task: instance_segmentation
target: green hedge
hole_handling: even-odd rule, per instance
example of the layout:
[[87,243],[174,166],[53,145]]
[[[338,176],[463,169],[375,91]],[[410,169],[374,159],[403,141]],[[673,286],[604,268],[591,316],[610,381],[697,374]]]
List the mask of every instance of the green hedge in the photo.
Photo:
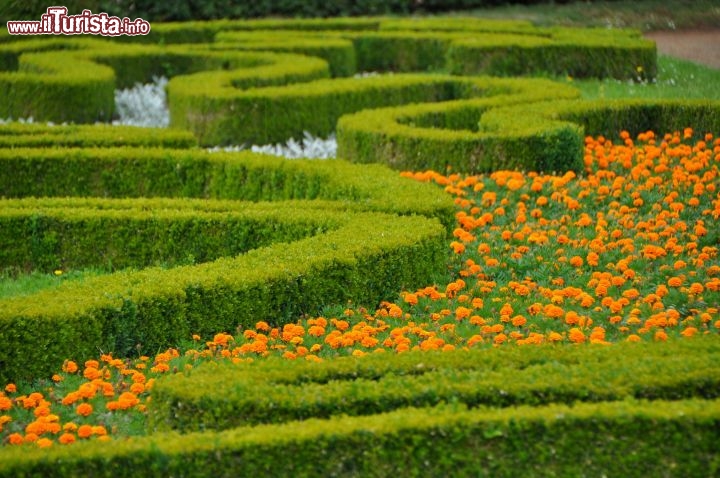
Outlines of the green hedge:
[[720,426],[719,401],[685,400],[672,402],[626,400],[608,403],[464,410],[460,405],[404,409],[384,414],[359,417],[340,417],[329,420],[312,419],[284,424],[240,428],[220,433],[160,434],[109,443],[93,442],[49,449],[9,448],[0,451],[0,476],[21,478],[30,476],[69,477],[79,476],[115,477],[120,475],[198,477],[276,476],[281,477],[352,476],[384,477],[393,476],[515,477],[520,476],[584,476],[663,477],[715,476],[720,470],[717,448]]
[[[397,216],[384,214],[333,212],[325,203],[316,210],[316,229],[322,231],[329,221],[342,224],[321,234],[287,243],[279,243],[255,249],[235,257],[225,257],[203,264],[166,269],[154,267],[137,271],[131,270],[65,283],[57,288],[43,290],[33,295],[0,299],[0,383],[48,375],[59,368],[65,358],[72,356],[82,361],[91,357],[100,349],[122,356],[155,351],[172,346],[194,333],[206,335],[240,326],[251,327],[260,319],[279,326],[304,314],[317,314],[328,304],[352,302],[372,306],[397,294],[398,289],[418,287],[430,281],[446,262],[446,231],[437,221],[422,217]],[[311,217],[311,209],[301,215],[291,204],[276,203],[275,223],[286,222],[285,216]]]
[[289,363],[281,359],[242,365],[212,363],[193,370],[188,375],[176,374],[156,383],[152,391],[152,405],[149,409],[150,427],[155,430],[173,429],[184,432],[214,429],[219,430],[262,423],[275,423],[340,415],[371,415],[410,406],[432,406],[442,403],[462,403],[472,407],[484,406],[497,407],[559,403],[614,401],[628,397],[670,400],[685,398],[720,398],[720,340],[712,338],[706,340],[670,342],[666,344],[641,344],[623,343],[610,346],[557,347],[550,346],[403,354],[371,354],[360,361],[352,357],[339,358],[318,364],[301,361]]
[[360,79],[319,80],[300,84],[243,90],[228,87],[227,81],[221,81],[223,74],[211,72],[173,78],[168,85],[172,124],[193,131],[202,144],[240,144],[246,142],[257,144],[272,143],[299,136],[305,131],[321,136],[327,135],[336,130],[336,123],[341,116],[366,109],[398,105],[500,95],[520,91],[531,94],[506,99],[527,101],[574,96],[574,88],[558,84],[529,79],[523,88],[518,80],[512,80],[413,74],[382,75]]
[[578,139],[568,127],[546,128],[541,135],[497,128],[490,131],[477,131],[477,122],[484,112],[500,106],[538,102],[548,98],[575,98],[580,94],[572,87],[541,79],[501,79],[480,77],[471,84],[477,89],[476,99],[406,106],[363,111],[340,118],[337,127],[338,156],[359,163],[382,162],[396,169],[445,171],[450,166],[454,171],[485,172],[499,168],[556,171],[582,168],[582,138]]
[[338,210],[373,211],[407,215],[416,214],[437,218],[450,232],[454,226],[454,206],[451,198],[438,188],[402,178],[382,165],[356,165],[340,160],[291,160],[248,152],[233,153],[186,150],[131,148],[86,148],[48,149],[17,148],[0,150],[0,190],[5,198],[18,198],[34,196],[155,197],[226,199],[256,201],[276,201],[294,199],[321,199],[333,201]]
[[[699,131],[708,132],[720,131],[720,102],[699,100],[633,100],[555,101],[520,102],[521,96],[507,100],[503,97],[412,106],[365,111],[342,117],[337,124],[338,156],[357,162],[381,162],[397,169],[444,171],[449,165],[454,171],[485,172],[499,168],[545,171],[581,170],[585,134],[615,136],[623,129],[635,134],[649,130],[668,131],[678,130],[690,125]],[[515,87],[519,90],[530,86],[519,81]],[[569,89],[564,95],[566,99],[573,93]],[[558,88],[554,93],[559,98],[562,90]],[[552,91],[550,84],[542,91]]]
[[453,41],[447,54],[447,63],[449,71],[454,74],[466,75],[483,74],[503,76],[516,76],[542,73],[583,78],[591,77],[602,78],[633,79],[640,77],[644,80],[653,80],[657,74],[657,55],[655,42],[642,39],[640,32],[625,30],[552,28],[554,29],[540,29],[522,34],[483,35]]
[[705,100],[670,100],[625,99],[619,100],[561,101],[503,107],[487,111],[480,120],[479,125],[481,131],[504,131],[531,136],[537,136],[550,129],[559,128],[574,128],[579,141],[585,135],[599,135],[614,136],[624,129],[633,135],[650,130],[657,131],[676,131],[691,125],[695,130],[705,132],[720,132],[720,102]]
[[[276,201],[263,207],[271,209],[267,236],[280,240],[285,215],[308,219],[312,233],[328,232],[287,244],[279,244],[195,266],[122,272],[69,284],[27,298],[5,299],[0,306],[0,342],[8,345],[0,351],[0,381],[50,374],[68,357],[89,357],[99,348],[120,354],[137,353],[136,344],[148,351],[171,345],[193,333],[209,333],[233,329],[239,322],[251,326],[259,319],[281,324],[332,303],[344,303],[349,299],[372,306],[397,293],[398,288],[420,286],[431,280],[444,263],[447,235],[453,223],[453,201],[437,188],[401,178],[379,165],[359,166],[340,161],[289,160],[249,153],[212,153],[199,150],[174,150],[154,148],[50,149],[0,149],[2,191],[6,197],[59,196],[206,198],[202,201],[141,200],[57,199],[0,201],[0,208],[10,216],[23,216],[14,223],[31,236],[20,242],[12,226],[3,236],[3,251],[15,251],[4,266],[24,267],[19,258],[37,253],[40,267],[64,267],[63,259],[73,251],[63,236],[72,220],[56,221],[54,217],[80,218],[86,210],[97,209],[77,224],[76,233],[115,242],[103,225],[129,208],[141,209],[128,215],[145,215],[152,232],[190,243],[172,260],[181,262],[204,252],[194,249],[205,243],[208,256],[226,253],[212,249],[226,237],[208,221],[213,237],[200,238],[194,233],[183,239],[182,228],[196,228],[205,209],[209,218],[235,208],[233,201],[217,202],[206,199]],[[185,209],[167,216],[188,216],[187,221],[160,222],[160,209]],[[245,246],[223,244],[226,251],[250,248],[260,231],[252,231]],[[122,247],[131,252],[135,237],[130,236]],[[365,214],[361,211],[378,211],[405,216]],[[282,200],[328,200],[287,204]],[[20,348],[27,350],[20,356],[14,352]],[[339,224],[329,231],[328,224]]]
[[[365,108],[461,98],[416,94],[400,99],[369,80],[309,81],[330,76],[348,76],[357,70],[426,71],[503,75],[546,73],[560,75],[636,78],[640,67],[644,79],[652,79],[656,73],[655,47],[634,31],[574,30],[566,28],[542,29],[520,22],[495,22],[474,19],[410,20],[372,18],[361,19],[234,21],[195,22],[188,24],[153,25],[152,36],[125,38],[121,42],[84,38],[51,38],[1,42],[0,62],[7,71],[0,74],[0,85],[11,93],[0,98],[0,117],[33,117],[37,120],[89,122],[110,120],[114,110],[112,90],[161,75],[174,77],[168,86],[172,125],[193,131],[203,145],[277,142],[300,136],[305,131],[324,136],[333,131],[338,116]],[[318,56],[276,55],[256,51],[266,49],[277,51],[291,51]],[[184,44],[167,46],[132,44],[146,42]]]
[[33,123],[9,123],[0,125],[0,148],[27,148],[76,147],[80,148],[129,146],[140,147],[156,147],[180,149],[197,146],[197,140],[190,132],[179,130],[106,125],[102,124],[91,125],[52,125]]
[[328,63],[331,75],[335,77],[348,77],[356,73],[357,69],[355,48],[350,40],[339,38],[330,38],[308,37],[307,33],[299,31],[255,31],[251,32],[235,31],[221,32],[216,35],[212,48],[257,51],[266,51],[292,53],[322,58]]
[[0,117],[25,118],[30,117],[42,121],[87,123],[112,120],[114,109],[114,92],[116,88],[130,87],[137,82],[146,82],[159,75],[173,76],[211,69],[231,70],[235,73],[224,72],[228,87],[243,87],[275,85],[315,79],[329,76],[328,64],[322,59],[290,54],[279,55],[268,52],[245,52],[202,49],[198,47],[138,45],[132,45],[92,39],[52,39],[46,47],[41,41],[15,42],[0,46],[0,58],[10,66],[17,61],[18,71],[0,72],[0,87],[9,92],[0,98]]
[[290,242],[338,227],[338,218],[326,223],[311,208],[306,212],[299,208],[286,218],[287,211],[276,213],[276,203],[226,203],[221,211],[212,202],[210,207],[199,208],[197,202],[188,204],[182,200],[139,200],[133,201],[28,199],[0,201],[0,268],[24,272],[36,270],[74,270],[92,267],[109,270],[155,266],[172,267],[181,264],[195,264],[238,255],[254,248],[265,247],[277,242]]

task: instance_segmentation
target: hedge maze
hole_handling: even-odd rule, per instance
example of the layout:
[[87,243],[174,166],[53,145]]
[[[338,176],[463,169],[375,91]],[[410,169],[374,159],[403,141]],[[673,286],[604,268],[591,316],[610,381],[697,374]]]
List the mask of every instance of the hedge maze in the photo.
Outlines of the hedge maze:
[[[372,307],[404,290],[427,285],[446,264],[448,239],[454,220],[454,202],[438,188],[404,179],[395,170],[448,170],[475,173],[501,169],[553,172],[582,169],[584,135],[692,127],[720,131],[720,103],[707,101],[584,101],[574,87],[537,76],[607,77],[631,80],[640,68],[649,79],[657,72],[655,46],[634,31],[537,28],[525,22],[470,19],[359,19],[222,21],[153,25],[151,35],[130,39],[0,37],[0,116],[70,124],[56,125],[7,123],[0,126],[0,271],[7,274],[100,267],[108,273],[24,296],[0,299],[0,383],[49,375],[69,357],[82,361],[102,350],[121,356],[171,346],[195,333],[207,335],[264,321],[277,326],[347,301]],[[685,343],[525,349],[349,358],[317,364],[270,361],[231,367],[211,365],[157,382],[149,415],[151,435],[108,446],[96,442],[66,450],[2,450],[0,475],[107,476],[136,472],[146,476],[357,476],[385,476],[652,475],[711,476],[720,470],[717,450],[720,378],[718,341]],[[114,117],[114,89],[150,80],[154,75],[167,75],[171,129],[155,130],[98,124]],[[317,136],[336,133],[340,160],[290,160],[250,153],[210,153],[205,146],[281,142],[307,131]]]

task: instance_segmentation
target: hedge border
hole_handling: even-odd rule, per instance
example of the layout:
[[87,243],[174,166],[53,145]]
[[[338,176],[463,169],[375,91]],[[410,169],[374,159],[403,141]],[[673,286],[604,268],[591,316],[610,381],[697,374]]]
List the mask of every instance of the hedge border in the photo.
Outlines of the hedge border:
[[319,199],[333,201],[335,209],[354,211],[372,211],[406,215],[420,215],[437,218],[449,232],[454,227],[454,203],[442,190],[402,178],[383,165],[357,165],[341,160],[293,160],[247,152],[210,152],[196,149],[178,150],[151,148],[75,148],[53,149],[15,148],[0,150],[0,162],[4,173],[0,177],[0,189],[6,198],[18,198],[32,196],[84,196],[118,198],[131,197],[175,197],[259,201],[272,201],[296,199]]
[[470,407],[500,407],[623,400],[629,397],[639,399],[672,400],[695,398],[720,399],[720,339],[708,338],[690,341],[683,340],[659,344],[622,343],[609,346],[557,347],[550,345],[527,348],[461,350],[450,352],[423,352],[400,354],[371,354],[361,360],[343,357],[320,363],[292,362],[271,359],[249,364],[206,364],[188,373],[170,376],[154,385],[152,392],[152,406],[148,408],[150,429],[157,431],[176,430],[183,433],[205,430],[222,430],[243,426],[346,415],[371,415],[411,406],[435,406],[441,403],[462,403]]
[[197,139],[189,131],[128,126],[96,124],[92,125],[51,125],[36,123],[10,123],[0,124],[0,148],[20,148],[79,147],[77,148],[130,146],[137,147],[153,147],[183,149],[197,146]]
[[437,221],[419,216],[398,216],[376,213],[332,213],[324,206],[317,214],[342,218],[343,224],[328,232],[289,243],[280,243],[252,250],[234,258],[225,257],[200,265],[124,271],[63,284],[60,288],[41,291],[31,296],[0,300],[0,341],[5,345],[0,351],[0,381],[11,381],[50,374],[70,355],[82,360],[92,357],[98,348],[123,356],[172,346],[194,333],[207,334],[233,329],[238,325],[251,326],[260,319],[277,325],[294,320],[304,313],[318,313],[327,303],[346,303],[348,299],[361,304],[376,304],[396,294],[398,287],[416,287],[428,282],[444,263],[446,255],[446,231]]
[[669,402],[626,401],[607,403],[465,410],[459,405],[404,409],[374,416],[333,418],[236,429],[220,433],[164,434],[107,443],[93,442],[48,450],[26,449],[0,449],[0,476],[116,476],[120,475],[217,477],[270,475],[300,477],[331,476],[519,476],[709,476],[720,471],[720,460],[716,451],[720,421],[719,401],[689,400]]
[[[615,135],[623,129],[634,135],[648,130],[671,131],[681,129],[692,123],[697,130],[709,132],[720,131],[720,102],[703,100],[657,100],[639,99],[617,100],[559,100],[497,105],[493,109],[478,101],[454,102],[376,110],[344,116],[337,125],[338,155],[355,162],[381,162],[394,168],[416,170],[431,169],[442,171],[449,165],[453,170],[474,173],[491,171],[498,167],[553,172],[583,169],[584,135]],[[464,118],[461,131],[422,127],[425,122],[453,126],[459,116]],[[479,119],[477,132],[470,131],[468,115]]]

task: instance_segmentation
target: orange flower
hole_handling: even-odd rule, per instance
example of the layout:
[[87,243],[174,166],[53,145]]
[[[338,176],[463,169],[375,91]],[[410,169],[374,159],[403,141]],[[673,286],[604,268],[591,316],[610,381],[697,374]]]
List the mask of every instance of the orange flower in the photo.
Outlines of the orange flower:
[[63,433],[58,439],[59,443],[64,444],[69,444],[73,443],[77,440],[76,439],[74,435],[70,433]]
[[668,286],[675,288],[682,286],[683,282],[683,280],[679,277],[675,276],[670,278],[667,282]]
[[569,338],[572,342],[577,343],[581,343],[585,342],[586,338],[584,334],[580,329],[576,328],[571,328],[569,332]]
[[87,403],[82,403],[76,407],[76,411],[79,415],[87,417],[88,416],[93,412],[93,406]]

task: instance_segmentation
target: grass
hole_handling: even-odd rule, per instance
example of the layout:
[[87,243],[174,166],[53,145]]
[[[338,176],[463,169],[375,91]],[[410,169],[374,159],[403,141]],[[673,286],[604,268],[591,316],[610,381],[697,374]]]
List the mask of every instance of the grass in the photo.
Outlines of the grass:
[[[716,100],[720,99],[720,70],[707,67],[695,63],[661,55],[658,59],[658,76],[653,82],[644,81],[639,77],[640,81],[623,81],[611,79],[597,80],[573,80],[573,85],[581,91],[584,98],[591,99],[643,98],[650,99],[701,99]],[[557,79],[561,81],[568,81],[568,79]]]
[[106,271],[95,268],[83,269],[85,270],[67,271],[57,270],[52,273],[47,273],[39,271],[35,271],[28,273],[17,273],[7,272],[0,274],[0,299],[18,296],[30,295],[45,289],[58,287],[65,282],[82,280],[89,277],[105,274]]

